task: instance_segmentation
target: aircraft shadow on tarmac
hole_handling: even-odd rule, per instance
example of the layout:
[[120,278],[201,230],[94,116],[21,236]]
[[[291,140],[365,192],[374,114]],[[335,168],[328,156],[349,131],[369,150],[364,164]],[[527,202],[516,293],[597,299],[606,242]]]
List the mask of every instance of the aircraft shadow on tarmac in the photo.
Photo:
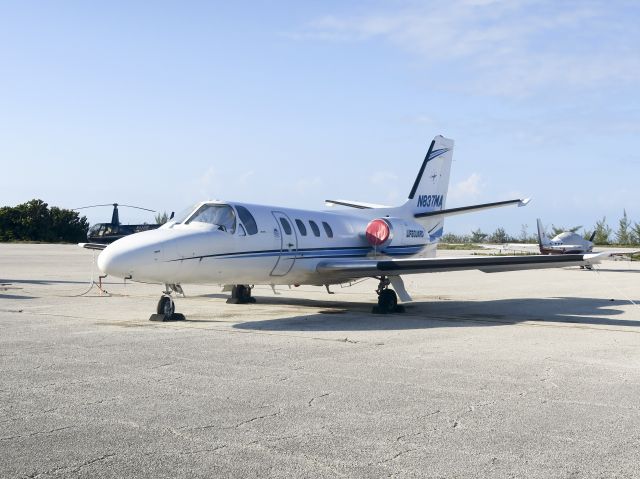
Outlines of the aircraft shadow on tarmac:
[[0,299],[8,299],[21,300],[32,299],[36,299],[36,297],[32,296],[25,295],[7,294],[0,293]]
[[623,313],[616,306],[629,305],[629,301],[585,298],[561,297],[559,298],[542,298],[510,299],[483,301],[441,301],[415,302],[407,305],[405,313],[385,315],[371,314],[371,303],[352,303],[289,298],[257,298],[260,304],[270,304],[291,305],[314,308],[328,308],[323,311],[314,311],[294,317],[245,322],[234,325],[234,328],[247,330],[286,331],[349,331],[404,330],[459,326],[459,327],[508,325],[526,321],[565,323],[585,325],[640,327],[640,321],[610,318]]

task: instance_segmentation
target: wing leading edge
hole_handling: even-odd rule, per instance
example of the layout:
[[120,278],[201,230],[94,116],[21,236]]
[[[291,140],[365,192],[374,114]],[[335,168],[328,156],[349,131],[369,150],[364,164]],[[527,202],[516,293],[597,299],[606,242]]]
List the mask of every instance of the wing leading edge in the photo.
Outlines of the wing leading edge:
[[368,277],[384,275],[388,276],[392,275],[471,270],[479,270],[485,272],[499,272],[562,267],[571,266],[584,266],[599,262],[606,257],[603,253],[587,254],[513,256],[462,257],[458,258],[429,258],[355,261],[341,260],[326,261],[318,264],[317,269],[318,273],[332,276],[350,278]]

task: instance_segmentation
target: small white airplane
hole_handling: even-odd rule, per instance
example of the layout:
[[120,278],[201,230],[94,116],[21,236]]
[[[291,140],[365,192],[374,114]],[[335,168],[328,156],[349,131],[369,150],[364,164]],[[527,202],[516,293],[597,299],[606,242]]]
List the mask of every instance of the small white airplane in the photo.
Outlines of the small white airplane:
[[539,244],[539,249],[541,254],[553,255],[558,254],[578,254],[591,253],[594,245],[593,241],[596,233],[595,230],[588,241],[575,232],[567,231],[561,233],[550,239],[547,236],[541,221],[538,217],[537,225]]
[[220,284],[233,291],[229,302],[245,303],[255,301],[250,292],[252,285],[310,285],[327,286],[347,283],[362,278],[378,279],[378,306],[373,311],[384,313],[399,311],[398,300],[412,301],[400,275],[476,269],[486,272],[507,271],[592,264],[601,260],[598,254],[436,258],[436,248],[443,231],[444,217],[510,205],[525,206],[529,200],[518,199],[449,209],[445,208],[453,150],[453,141],[437,135],[430,146],[405,203],[396,207],[329,199],[328,203],[351,207],[347,210],[317,211],[220,201],[204,201],[160,228],[127,236],[109,245],[83,244],[86,248],[103,249],[97,259],[98,268],[105,274],[140,282],[165,284],[165,289],[151,320],[184,319],[183,315],[176,313],[172,292],[182,293],[182,284]]

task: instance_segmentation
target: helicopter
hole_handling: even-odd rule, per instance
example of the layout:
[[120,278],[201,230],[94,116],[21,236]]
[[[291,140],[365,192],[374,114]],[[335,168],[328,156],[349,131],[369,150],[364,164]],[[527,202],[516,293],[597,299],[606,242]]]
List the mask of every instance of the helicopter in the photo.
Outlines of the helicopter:
[[114,203],[110,204],[91,205],[73,209],[78,210],[97,207],[113,206],[112,218],[110,223],[97,223],[91,226],[87,234],[88,243],[109,244],[125,236],[135,233],[156,229],[162,225],[158,224],[120,224],[118,206],[138,209],[155,213],[153,210],[136,206]]

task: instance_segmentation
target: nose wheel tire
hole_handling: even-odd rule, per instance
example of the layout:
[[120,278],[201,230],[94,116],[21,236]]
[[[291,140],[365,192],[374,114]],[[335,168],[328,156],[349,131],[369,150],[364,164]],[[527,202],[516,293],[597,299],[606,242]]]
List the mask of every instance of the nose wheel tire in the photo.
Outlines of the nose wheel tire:
[[159,301],[157,305],[157,314],[162,314],[168,317],[172,316],[175,311],[175,304],[172,299],[168,296],[162,296]]
[[172,298],[167,295],[163,295],[158,302],[156,311],[158,312],[152,315],[149,319],[151,321],[161,321],[159,322],[184,320],[185,319],[184,315],[175,312],[175,304]]

